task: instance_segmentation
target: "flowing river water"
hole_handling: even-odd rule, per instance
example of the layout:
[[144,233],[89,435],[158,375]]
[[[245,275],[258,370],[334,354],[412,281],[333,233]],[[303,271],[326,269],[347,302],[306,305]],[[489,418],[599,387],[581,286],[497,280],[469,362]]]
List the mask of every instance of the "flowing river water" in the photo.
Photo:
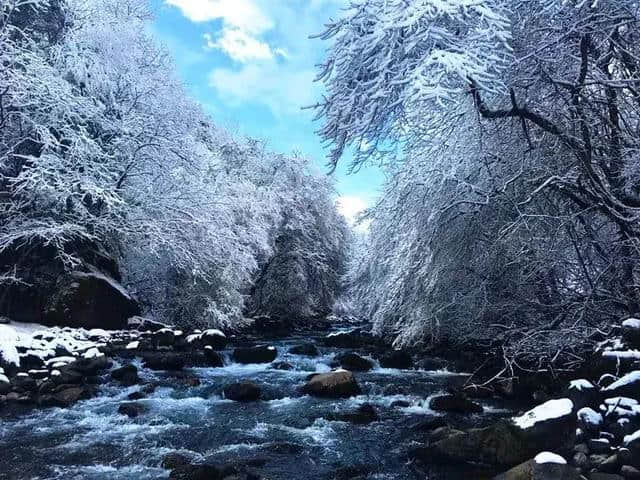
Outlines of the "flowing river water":
[[[96,397],[78,403],[67,409],[53,408],[34,410],[20,414],[0,412],[0,479],[123,479],[140,480],[168,478],[169,472],[159,467],[165,454],[177,451],[200,461],[222,463],[231,461],[254,462],[259,473],[271,480],[315,480],[336,478],[336,472],[345,467],[354,467],[369,472],[363,479],[400,479],[421,478],[453,480],[471,478],[468,471],[451,467],[429,466],[417,476],[407,459],[407,452],[420,444],[425,434],[414,426],[439,414],[429,409],[429,397],[465,380],[465,376],[447,371],[401,370],[376,367],[368,372],[355,374],[364,394],[347,399],[321,399],[299,394],[299,388],[310,373],[329,371],[334,355],[347,350],[319,346],[320,355],[312,358],[288,353],[290,348],[310,339],[291,337],[270,343],[278,349],[278,360],[290,363],[294,370],[277,370],[270,364],[229,364],[221,368],[192,368],[187,371],[200,379],[200,386],[188,386],[172,373],[147,370],[136,361],[142,381],[159,385],[154,392],[140,401],[149,411],[134,419],[118,414],[118,407],[140,386],[124,387],[110,381],[102,384]],[[250,379],[262,387],[262,401],[250,403],[238,403],[223,398],[222,391],[225,384]],[[449,416],[448,423],[460,427],[483,425],[511,413],[505,404],[483,402],[485,414],[469,416]],[[376,408],[380,419],[366,426],[328,419],[336,414],[352,411],[365,402]],[[225,354],[230,363],[230,349]]]

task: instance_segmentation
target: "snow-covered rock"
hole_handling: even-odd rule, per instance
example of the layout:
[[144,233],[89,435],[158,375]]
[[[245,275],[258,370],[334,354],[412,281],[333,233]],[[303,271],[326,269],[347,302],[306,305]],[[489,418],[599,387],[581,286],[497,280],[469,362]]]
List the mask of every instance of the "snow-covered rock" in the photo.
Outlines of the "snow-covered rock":
[[609,395],[612,397],[618,396],[636,399],[640,399],[640,370],[636,370],[625,375],[607,387],[602,390],[603,394]]
[[634,318],[629,318],[622,323],[622,335],[624,340],[631,346],[636,347],[640,347],[640,319]]
[[538,464],[542,464],[549,463],[565,465],[567,463],[565,459],[561,456],[551,452],[541,452],[534,458],[534,462]]
[[570,399],[566,398],[565,399],[553,400],[548,401],[530,410],[521,416],[511,419],[515,424],[522,429],[534,428],[537,424],[557,420],[569,417],[573,415],[574,404]]
[[602,415],[591,408],[585,407],[580,409],[577,413],[578,426],[584,431],[593,433],[598,431],[603,423],[603,419]]

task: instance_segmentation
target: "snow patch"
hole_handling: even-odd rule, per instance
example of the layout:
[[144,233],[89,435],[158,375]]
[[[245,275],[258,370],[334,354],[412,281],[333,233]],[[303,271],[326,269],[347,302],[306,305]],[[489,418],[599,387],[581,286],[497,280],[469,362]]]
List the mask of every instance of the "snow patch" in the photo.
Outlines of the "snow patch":
[[594,389],[595,387],[591,382],[585,379],[578,379],[570,382],[569,387],[569,389],[574,390],[581,391]]
[[622,326],[627,328],[636,329],[640,330],[640,319],[634,318],[630,318],[622,322]]
[[552,400],[548,401],[530,410],[521,416],[512,419],[517,426],[523,429],[527,429],[536,425],[537,423],[564,417],[571,414],[573,409],[573,403],[570,399],[566,399]]
[[604,392],[611,391],[633,383],[640,382],[640,369],[632,372],[625,375],[610,385],[603,389]]
[[559,455],[551,452],[541,452],[534,458],[534,462],[538,464],[549,464],[547,463],[560,464],[564,465],[567,463],[565,459]]

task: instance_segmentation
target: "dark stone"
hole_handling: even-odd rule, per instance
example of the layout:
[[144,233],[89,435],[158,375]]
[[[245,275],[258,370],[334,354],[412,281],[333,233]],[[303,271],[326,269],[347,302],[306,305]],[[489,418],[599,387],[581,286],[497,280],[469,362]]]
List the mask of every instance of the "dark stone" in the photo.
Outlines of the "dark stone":
[[271,363],[277,356],[277,348],[270,346],[257,346],[251,347],[236,348],[233,353],[233,360],[239,363],[245,364],[256,363]]
[[82,399],[89,399],[93,394],[93,390],[86,386],[75,386],[61,385],[54,390],[53,393],[41,395],[38,400],[39,405],[47,407],[57,407],[66,408]]
[[395,400],[397,401],[393,401],[390,405],[391,408],[405,408],[410,406],[412,404],[408,401],[404,400]]
[[142,404],[135,402],[127,402],[129,403],[124,403],[120,405],[118,409],[118,413],[133,418],[137,417],[142,414],[144,414],[147,410],[146,406]]
[[28,353],[26,354],[20,355],[20,365],[22,369],[29,370],[36,370],[44,368],[44,363],[43,359],[38,356],[33,354]]
[[317,347],[312,343],[307,343],[299,345],[292,347],[289,351],[290,354],[300,355],[312,357],[318,356],[319,354]]
[[358,407],[355,411],[351,412],[327,415],[327,420],[335,420],[347,422],[362,425],[371,423],[375,421],[379,418],[375,408],[370,404],[365,403]]
[[640,370],[635,370],[622,377],[602,390],[602,395],[605,395],[610,398],[619,396],[623,397],[636,398],[636,399],[640,398]]
[[353,352],[348,352],[350,353],[345,353],[338,356],[336,358],[342,368],[352,371],[370,371],[373,367],[373,362]]
[[154,370],[180,370],[184,368],[185,360],[182,355],[175,353],[170,353],[156,353],[143,355],[143,365],[147,368]]
[[420,422],[413,426],[412,429],[417,431],[421,431],[425,432],[434,430],[438,428],[445,427],[448,425],[444,418],[440,417],[432,417]]
[[187,465],[179,466],[172,470],[169,478],[172,480],[220,480],[222,477],[220,469],[213,465],[192,465]]
[[395,350],[381,357],[379,361],[381,367],[386,368],[405,369],[409,369],[413,367],[413,359],[409,353],[401,350]]
[[224,357],[220,353],[216,351],[211,347],[205,347],[204,352],[205,357],[207,361],[208,366],[215,367],[224,367]]
[[84,328],[121,329],[126,328],[128,318],[139,313],[140,309],[136,301],[115,280],[100,273],[74,272],[59,277],[56,287],[56,293],[51,297],[45,313],[45,321],[49,324]]
[[18,392],[32,392],[37,390],[37,384],[35,379],[28,375],[23,375],[21,374],[14,377],[10,381],[12,389]]
[[371,334],[356,330],[350,330],[352,331],[339,332],[328,334],[323,340],[324,344],[331,347],[348,348],[353,348],[366,347],[380,343]]
[[227,385],[224,389],[225,398],[236,401],[243,402],[247,402],[256,401],[260,399],[261,392],[259,387],[255,383],[248,381]]
[[348,466],[341,467],[337,469],[334,476],[334,480],[348,480],[358,478],[366,478],[372,471],[371,467],[364,465],[354,465]]
[[494,480],[579,480],[583,478],[576,469],[566,464],[550,463],[546,463],[538,464],[532,459],[513,468],[506,472],[495,477]]
[[161,467],[168,470],[172,470],[176,468],[190,464],[190,460],[185,456],[176,452],[172,452],[165,455],[162,460]]
[[314,396],[334,398],[344,398],[360,394],[361,390],[352,373],[345,370],[315,375],[301,388],[303,392]]
[[133,401],[140,400],[144,398],[146,398],[147,395],[144,392],[140,391],[136,391],[131,393],[127,396],[127,399]]
[[204,331],[200,336],[200,341],[203,346],[209,346],[216,350],[220,350],[225,348],[228,343],[228,339],[223,333],[213,329]]
[[124,385],[129,386],[137,384],[140,380],[138,376],[137,369],[134,365],[130,364],[115,369],[111,372],[111,377],[115,380],[119,382]]
[[282,361],[280,362],[275,362],[272,364],[272,368],[279,370],[293,370],[294,366],[291,364],[287,362]]
[[482,413],[483,410],[482,406],[472,401],[460,394],[446,394],[431,398],[429,405],[430,408],[437,411],[442,411],[465,414],[472,413]]
[[419,360],[415,363],[415,367],[422,370],[434,371],[435,370],[441,370],[446,368],[448,364],[446,360],[438,358],[432,357],[427,357]]
[[304,451],[304,447],[298,444],[289,442],[274,442],[270,443],[264,444],[261,448],[275,454],[286,455],[298,455]]

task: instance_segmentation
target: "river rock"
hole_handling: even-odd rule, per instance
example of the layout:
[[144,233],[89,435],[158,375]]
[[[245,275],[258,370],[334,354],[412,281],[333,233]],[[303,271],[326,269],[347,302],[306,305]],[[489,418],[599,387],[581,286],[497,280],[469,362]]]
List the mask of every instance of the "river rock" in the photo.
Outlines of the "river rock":
[[45,320],[48,324],[84,328],[89,329],[98,328],[110,330],[125,329],[128,325],[127,320],[132,316],[139,314],[140,309],[136,300],[114,279],[98,272],[74,272],[60,276],[56,286],[56,292],[50,299],[45,312]]
[[227,385],[224,389],[225,398],[240,402],[250,402],[259,400],[261,395],[261,391],[257,384],[250,381],[246,381]]
[[312,343],[305,343],[303,344],[294,346],[288,351],[292,354],[313,357],[318,356],[319,354],[317,347]]
[[327,415],[329,416],[325,417],[329,420],[335,420],[347,422],[362,425],[369,424],[379,419],[378,415],[374,406],[370,404],[366,403],[359,406],[355,411],[344,413]]
[[177,452],[172,452],[165,455],[161,463],[161,466],[163,469],[172,470],[176,468],[190,464],[189,458]]
[[185,364],[185,359],[180,354],[174,353],[155,353],[153,354],[146,354],[143,358],[143,365],[147,368],[154,370],[181,370]]
[[59,386],[54,393],[50,394],[41,395],[38,400],[39,405],[47,407],[57,407],[66,408],[80,400],[90,398],[93,392],[89,387],[83,386]]
[[214,367],[224,367],[224,357],[219,352],[215,351],[213,347],[207,344],[204,349],[204,354],[206,359],[209,366]]
[[239,363],[245,364],[258,363],[271,363],[277,356],[277,349],[272,346],[256,346],[252,347],[246,347],[236,348],[233,353],[233,360]]
[[324,344],[331,347],[348,348],[358,348],[372,345],[375,341],[374,337],[370,334],[357,330],[352,330],[350,331],[336,332],[328,334],[323,340]]
[[379,360],[381,367],[386,368],[405,369],[409,369],[413,367],[413,358],[409,353],[402,350],[395,350],[382,356]]
[[352,372],[345,370],[338,370],[333,372],[313,375],[306,384],[302,388],[303,392],[314,396],[336,398],[344,398],[360,394],[361,390]]
[[172,480],[218,480],[222,478],[221,470],[216,465],[195,465],[189,464],[179,466],[173,469],[169,477]]
[[634,318],[630,318],[622,322],[622,336],[626,343],[630,346],[636,348],[640,348],[640,319]]
[[580,409],[597,403],[600,397],[599,394],[599,389],[591,382],[585,379],[578,379],[570,382],[566,389],[566,396],[573,402],[575,409]]
[[142,414],[144,414],[147,410],[146,406],[140,403],[136,402],[128,402],[120,405],[118,409],[118,413],[125,415],[131,418],[135,418]]
[[627,397],[639,400],[640,398],[640,370],[635,370],[625,375],[602,390],[602,394],[611,397]]
[[204,331],[200,335],[200,341],[203,346],[208,346],[216,350],[220,350],[225,348],[228,343],[228,339],[226,335],[221,331],[217,329],[209,329]]
[[527,461],[517,466],[502,474],[496,476],[494,480],[580,480],[581,476],[576,469],[568,465],[563,457],[547,452],[542,452],[533,459]]
[[550,449],[557,451],[569,450],[575,438],[576,422],[572,401],[566,399],[548,401],[522,415],[509,420],[501,420],[489,427],[469,430],[460,434],[453,435],[433,444],[428,449],[418,449],[414,454],[419,458],[431,459],[438,461],[461,463],[465,462],[482,463],[497,466],[511,467],[520,464],[543,450]]
[[129,386],[137,384],[140,380],[138,376],[137,368],[132,364],[128,364],[116,369],[111,372],[111,377],[115,380],[121,383],[122,385]]
[[373,362],[353,352],[349,352],[337,356],[336,359],[342,368],[352,371],[370,371],[373,367]]
[[446,394],[433,397],[429,403],[429,407],[434,410],[465,414],[470,413],[482,413],[483,407],[460,394]]

